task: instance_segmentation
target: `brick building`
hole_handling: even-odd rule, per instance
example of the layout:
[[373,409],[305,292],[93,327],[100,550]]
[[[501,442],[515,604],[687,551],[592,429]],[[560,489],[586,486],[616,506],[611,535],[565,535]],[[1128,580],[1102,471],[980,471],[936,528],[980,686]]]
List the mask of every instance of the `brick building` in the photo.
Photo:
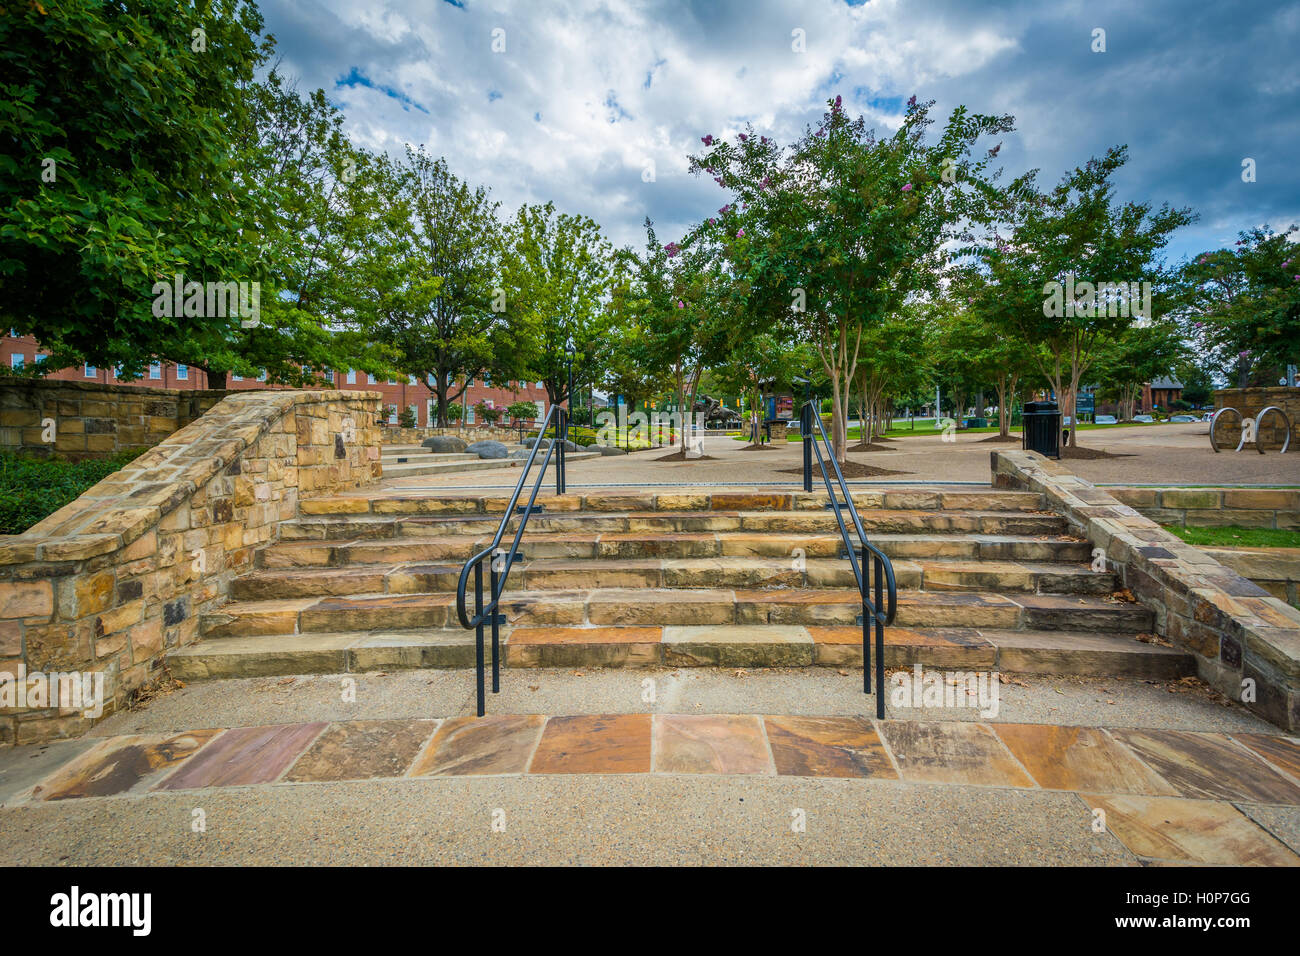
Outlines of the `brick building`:
[[[380,391],[391,423],[396,424],[398,412],[405,407],[413,407],[419,426],[431,425],[436,418],[434,394],[428,386],[412,377],[405,380],[378,379],[363,372],[345,369],[332,372],[335,387],[342,390]],[[146,372],[143,378],[129,382],[120,382],[110,369],[89,366],[59,370],[46,376],[49,380],[91,382],[183,389],[208,389],[207,375],[200,370],[170,363],[155,363]],[[457,400],[466,410],[465,424],[475,424],[474,405],[483,402],[502,409],[518,400],[537,403],[539,416],[544,416],[547,409],[547,394],[541,382],[517,382],[495,383],[478,379],[471,383],[466,393]],[[0,359],[5,373],[42,360],[41,348],[32,336],[18,337],[7,332],[0,340]],[[227,376],[227,388],[233,390],[279,388],[284,386],[267,385],[262,380]]]

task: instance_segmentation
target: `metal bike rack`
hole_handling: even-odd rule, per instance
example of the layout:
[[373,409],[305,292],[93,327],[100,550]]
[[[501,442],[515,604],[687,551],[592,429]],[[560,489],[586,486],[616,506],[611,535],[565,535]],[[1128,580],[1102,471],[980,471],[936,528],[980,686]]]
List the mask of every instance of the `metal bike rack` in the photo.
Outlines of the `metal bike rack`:
[[[1266,415],[1271,412],[1275,412],[1281,417],[1285,427],[1285,436],[1280,453],[1287,453],[1291,439],[1292,425],[1289,418],[1284,410],[1276,406],[1266,406],[1255,419],[1255,439],[1254,443],[1257,451],[1262,455],[1265,451],[1259,441],[1259,435],[1260,427]],[[1220,451],[1215,432],[1219,422],[1224,413],[1233,412],[1243,424],[1240,439],[1234,451],[1240,452],[1246,444],[1247,431],[1244,426],[1245,418],[1239,410],[1230,406],[1226,406],[1214,414],[1210,429],[1210,438],[1212,449],[1216,454]]]

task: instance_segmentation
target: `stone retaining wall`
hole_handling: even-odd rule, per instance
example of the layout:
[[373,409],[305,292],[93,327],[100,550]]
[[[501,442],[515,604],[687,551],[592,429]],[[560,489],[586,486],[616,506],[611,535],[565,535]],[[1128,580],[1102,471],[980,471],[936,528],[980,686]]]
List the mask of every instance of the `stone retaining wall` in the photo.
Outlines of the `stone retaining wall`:
[[7,377],[0,377],[0,447],[28,455],[76,460],[110,457],[121,450],[151,447],[204,414],[229,393],[224,390],[185,390]]
[[1197,658],[1199,675],[1216,689],[1290,732],[1300,729],[1300,612],[1216,561],[1212,556],[1184,542],[1109,493],[1072,474],[1063,464],[1026,451],[993,451],[991,457],[994,486],[1036,491],[1046,496],[1047,505],[1060,512],[1103,553],[1124,584],[1141,603],[1155,611],[1157,632]]
[[[165,650],[197,640],[199,613],[224,601],[231,579],[252,567],[255,550],[277,537],[280,522],[297,515],[299,499],[358,488],[378,478],[380,466],[377,414],[380,392],[328,391],[237,391],[202,416],[21,535],[0,537],[0,690],[12,695],[0,702],[0,744],[24,744],[82,733],[101,717],[123,705],[133,691],[157,675]],[[88,715],[82,707],[58,707],[36,695],[19,702],[13,677],[53,672],[103,676],[103,712]]]
[[[466,425],[462,428],[418,427],[406,427],[383,425],[380,429],[380,440],[384,445],[403,444],[419,444],[426,438],[445,435],[460,437],[469,443],[488,439],[512,443],[518,441],[520,432],[518,427],[508,426]],[[525,423],[522,434],[526,437],[537,432],[539,426],[532,423]]]
[[1211,526],[1238,526],[1255,528],[1300,529],[1300,490],[1228,488],[1150,488],[1114,487],[1104,489],[1120,501],[1160,524],[1184,527]]
[[[1216,411],[1225,407],[1234,407],[1244,418],[1256,418],[1263,409],[1269,406],[1276,406],[1282,409],[1290,420],[1292,433],[1290,451],[1294,452],[1300,449],[1300,388],[1279,386],[1266,388],[1224,389],[1214,391],[1214,402]],[[1266,451],[1279,449],[1285,434],[1281,418],[1271,412],[1259,430],[1259,436]],[[1231,452],[1240,438],[1240,421],[1229,414],[1214,432],[1221,449]],[[1254,447],[1248,444],[1242,453]]]
[[1204,547],[1204,551],[1225,566],[1260,586],[1274,596],[1296,607],[1300,607],[1300,548]]

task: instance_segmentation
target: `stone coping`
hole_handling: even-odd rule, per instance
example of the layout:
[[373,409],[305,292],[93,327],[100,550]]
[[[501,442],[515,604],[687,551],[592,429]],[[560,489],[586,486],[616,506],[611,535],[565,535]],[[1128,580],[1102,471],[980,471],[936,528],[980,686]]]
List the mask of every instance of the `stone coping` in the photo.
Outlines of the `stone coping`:
[[127,384],[75,381],[0,375],[0,389],[19,389],[23,388],[76,391],[91,394],[115,393],[129,396],[174,398],[189,397],[223,396],[244,393],[221,389],[185,389]]
[[1105,557],[1137,599],[1155,612],[1158,633],[1197,656],[1199,675],[1218,690],[1286,730],[1300,729],[1300,611],[1224,566],[1201,549],[1186,543],[1108,492],[1071,473],[1065,465],[1029,451],[1007,450],[990,452],[994,486],[1034,491],[1045,495],[1048,506],[1060,511],[1095,545],[1095,557]]
[[79,498],[50,515],[19,536],[0,536],[0,566],[35,561],[78,561],[108,554],[133,543],[232,463],[295,406],[330,401],[378,400],[382,393],[333,390],[306,391],[270,390],[231,393],[205,414],[83,493]]

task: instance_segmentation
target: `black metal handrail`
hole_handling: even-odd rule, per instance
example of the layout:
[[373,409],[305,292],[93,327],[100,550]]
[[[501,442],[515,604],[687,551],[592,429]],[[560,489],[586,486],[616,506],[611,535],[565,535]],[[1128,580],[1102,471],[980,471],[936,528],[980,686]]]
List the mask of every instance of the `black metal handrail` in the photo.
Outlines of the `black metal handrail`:
[[[896,612],[896,583],[892,562],[883,552],[869,542],[826,432],[810,400],[802,406],[800,428],[803,445],[803,474],[805,491],[812,492],[812,459],[815,455],[861,596],[862,608],[864,678],[864,693],[871,693],[871,666],[870,635],[874,627],[876,650],[876,710],[878,719],[884,719],[884,627],[893,623]],[[858,538],[858,547],[854,547],[843,516],[843,509],[831,482],[826,464],[829,460]],[[813,422],[828,453],[825,458],[813,432]]]
[[[492,693],[499,693],[500,649],[498,605],[529,518],[537,509],[536,499],[547,469],[556,450],[556,494],[564,495],[566,484],[566,462],[567,410],[555,403],[543,421],[502,520],[490,545],[469,558],[462,567],[457,586],[457,614],[462,627],[476,630],[476,670],[477,716],[485,715],[485,621],[490,622],[492,646]],[[500,552],[500,545],[509,523],[516,515],[516,505],[547,431],[554,422],[556,437],[550,440],[527,505],[518,510],[521,518],[508,552]],[[468,580],[472,569],[475,580],[475,614],[470,618],[466,605]],[[483,590],[483,563],[489,560],[490,578],[490,599],[485,605]]]

